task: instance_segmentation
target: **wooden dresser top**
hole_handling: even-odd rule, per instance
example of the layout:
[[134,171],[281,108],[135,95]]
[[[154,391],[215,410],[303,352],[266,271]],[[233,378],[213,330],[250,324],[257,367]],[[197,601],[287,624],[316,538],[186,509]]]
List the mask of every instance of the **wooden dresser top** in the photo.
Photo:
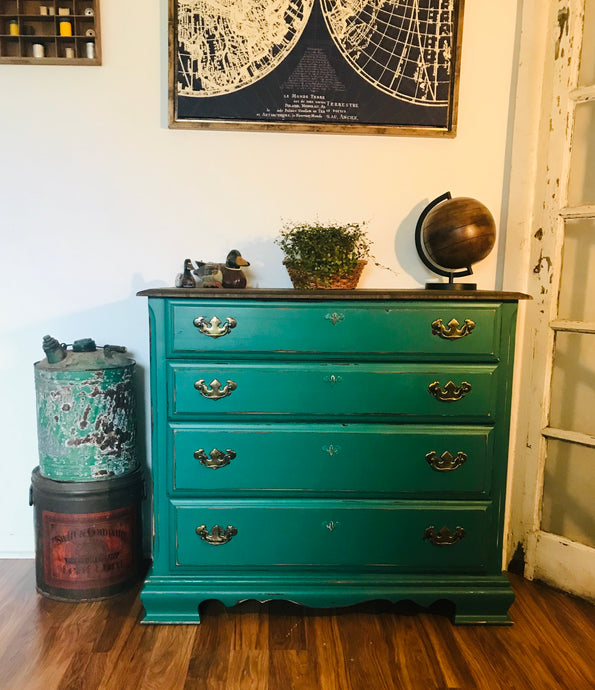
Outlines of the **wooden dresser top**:
[[163,287],[143,290],[136,295],[157,298],[194,299],[205,300],[229,299],[246,300],[315,302],[320,301],[353,301],[378,300],[409,301],[424,300],[429,301],[452,300],[472,302],[490,301],[499,302],[513,302],[532,298],[524,293],[499,291],[469,290],[402,289],[398,290],[363,289],[347,290],[330,289],[316,290],[297,290],[292,288],[258,289],[251,288],[243,289],[219,289]]

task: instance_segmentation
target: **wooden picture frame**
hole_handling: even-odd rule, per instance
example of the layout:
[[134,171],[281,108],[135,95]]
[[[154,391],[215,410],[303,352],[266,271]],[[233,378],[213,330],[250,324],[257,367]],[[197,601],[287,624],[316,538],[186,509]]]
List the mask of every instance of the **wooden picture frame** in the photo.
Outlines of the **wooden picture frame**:
[[[219,3],[212,0],[169,0],[169,124],[170,128],[339,133],[455,137],[456,130],[464,0],[403,0],[392,2],[363,3],[332,0],[251,0],[240,3]],[[238,12],[237,5],[243,6],[243,15]]]

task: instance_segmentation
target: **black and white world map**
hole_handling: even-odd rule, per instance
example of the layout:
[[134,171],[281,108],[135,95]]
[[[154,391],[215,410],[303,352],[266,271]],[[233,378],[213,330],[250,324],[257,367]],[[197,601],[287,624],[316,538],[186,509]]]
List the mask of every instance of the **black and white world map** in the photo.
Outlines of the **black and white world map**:
[[[381,94],[386,98],[446,113],[452,91],[453,53],[456,42],[456,0],[178,0],[175,87],[179,98],[208,100],[236,94],[259,85],[263,86],[242,94],[241,99],[229,101],[233,114],[241,102],[252,103],[248,113],[261,118],[307,117],[306,99],[319,93],[318,108],[310,107],[312,118],[333,121],[361,119],[361,105],[374,94]],[[439,124],[444,115],[426,117],[428,125]],[[381,101],[380,111],[390,108],[390,101]],[[213,116],[212,108],[206,105],[207,115]]]

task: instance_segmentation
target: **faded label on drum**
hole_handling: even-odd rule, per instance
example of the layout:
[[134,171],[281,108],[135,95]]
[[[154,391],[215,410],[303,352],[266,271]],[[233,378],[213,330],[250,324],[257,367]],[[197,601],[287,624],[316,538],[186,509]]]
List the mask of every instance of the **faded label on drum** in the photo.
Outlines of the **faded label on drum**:
[[76,590],[102,588],[122,582],[134,576],[137,572],[136,551],[134,544],[136,540],[136,510],[134,505],[105,512],[86,514],[69,514],[43,511],[42,516],[44,563],[45,579],[48,586]]

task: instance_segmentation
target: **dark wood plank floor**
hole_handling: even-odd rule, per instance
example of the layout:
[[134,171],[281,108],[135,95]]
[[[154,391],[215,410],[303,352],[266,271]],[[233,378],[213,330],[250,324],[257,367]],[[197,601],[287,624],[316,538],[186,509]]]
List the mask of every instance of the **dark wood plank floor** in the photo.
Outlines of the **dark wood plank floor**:
[[542,585],[510,575],[517,598],[511,610],[513,627],[452,626],[445,613],[420,611],[411,605],[373,602],[346,609],[314,610],[283,602],[263,604],[248,602],[227,610],[218,602],[207,602],[201,610],[203,622],[198,626],[146,626],[138,624],[143,611],[136,590],[102,602],[69,604],[43,598],[35,592],[33,560],[0,560],[0,689],[5,690],[122,690],[135,689],[294,690],[425,690],[453,688],[500,690],[595,689],[595,606]]

